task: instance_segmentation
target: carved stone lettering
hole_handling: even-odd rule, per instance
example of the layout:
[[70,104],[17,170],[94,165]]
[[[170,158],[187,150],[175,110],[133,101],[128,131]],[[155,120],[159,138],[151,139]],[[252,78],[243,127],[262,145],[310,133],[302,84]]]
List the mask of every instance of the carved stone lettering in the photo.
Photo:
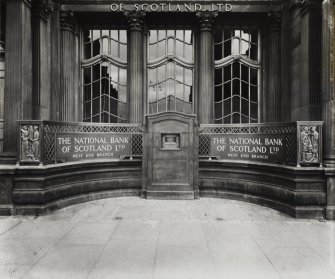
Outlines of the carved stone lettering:
[[131,152],[131,145],[132,141],[130,135],[124,134],[84,133],[79,134],[73,133],[66,133],[62,134],[58,134],[56,140],[56,154],[57,160],[66,161],[75,161],[95,159],[117,159],[132,155]]

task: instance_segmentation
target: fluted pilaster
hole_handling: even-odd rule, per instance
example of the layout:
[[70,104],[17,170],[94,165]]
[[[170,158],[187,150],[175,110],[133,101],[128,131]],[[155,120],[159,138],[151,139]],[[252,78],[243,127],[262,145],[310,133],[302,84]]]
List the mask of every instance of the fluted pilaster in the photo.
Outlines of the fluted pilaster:
[[299,3],[301,19],[301,62],[300,83],[301,85],[300,90],[302,98],[301,101],[303,120],[321,120],[321,114],[321,59],[320,55],[321,51],[321,11],[322,13],[321,4],[322,0],[301,0]]
[[213,108],[214,100],[214,45],[213,26],[214,20],[218,13],[212,12],[200,12],[196,14],[199,19],[199,53],[197,69],[198,69],[198,99],[197,101],[198,107],[197,111],[199,123],[202,124],[213,123],[214,119],[214,112]]
[[281,49],[280,48],[281,44],[280,42],[281,16],[281,12],[270,12],[268,15],[268,20],[267,24],[268,30],[268,49],[269,53],[268,58],[268,80],[267,78],[268,85],[266,113],[266,122],[280,122],[280,101],[281,87],[280,54]]
[[335,83],[335,60],[334,55],[335,51],[334,16],[335,8],[334,1],[328,0],[323,1],[322,41],[322,120],[324,121],[323,142],[323,156],[325,165],[335,166]]
[[5,20],[6,16],[5,15],[6,9],[5,2],[0,2],[0,153],[2,153],[3,149],[3,129],[4,107],[4,98],[5,66]]
[[129,40],[128,43],[128,55],[129,53],[128,62],[128,123],[141,123],[143,120],[144,110],[143,110],[145,106],[143,102],[145,100],[144,95],[145,90],[146,66],[146,58],[144,54],[145,50],[146,32],[146,27],[144,22],[145,12],[124,12],[128,19],[129,28],[128,35]]
[[41,119],[45,120],[50,119],[50,73],[48,59],[50,53],[49,48],[48,32],[47,27],[48,23],[47,21],[49,16],[53,10],[53,2],[49,0],[32,0],[32,34],[33,56],[33,119]]
[[[280,108],[281,106],[280,115],[280,121],[285,122],[291,121],[292,111],[291,112],[292,107],[291,100],[292,94],[290,81],[292,80],[292,72],[291,67],[294,67],[294,65],[289,58],[291,55],[291,47],[292,43],[291,36],[291,24],[293,24],[291,17],[290,4],[291,3],[287,2],[282,5],[282,15],[280,35],[281,39],[280,42],[281,48],[280,57],[281,77]],[[264,90],[263,94],[266,92]]]
[[59,110],[58,116],[60,121],[75,121],[77,117],[75,114],[76,110],[75,106],[76,102],[76,94],[78,94],[76,86],[76,73],[75,69],[76,65],[76,34],[76,21],[73,12],[69,11],[60,11],[60,28],[61,32],[60,45],[61,50],[60,53],[60,87]]
[[30,1],[18,0],[6,1],[7,8],[6,25],[6,50],[7,48],[5,69],[6,75],[4,105],[4,113],[5,117],[4,122],[4,157],[16,156],[17,148],[17,144],[16,121],[22,119],[31,119],[32,117],[32,59],[31,16],[31,10]]

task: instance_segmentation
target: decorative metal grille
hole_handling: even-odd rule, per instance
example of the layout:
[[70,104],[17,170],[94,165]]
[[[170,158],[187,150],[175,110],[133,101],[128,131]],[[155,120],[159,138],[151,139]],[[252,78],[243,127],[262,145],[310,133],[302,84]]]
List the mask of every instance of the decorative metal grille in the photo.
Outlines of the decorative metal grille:
[[214,88],[215,92],[214,105],[214,123],[220,124],[239,123],[257,123],[259,120],[259,94],[260,84],[259,79],[260,75],[259,50],[259,34],[256,26],[216,26],[215,35],[215,84]]
[[82,67],[83,101],[83,121],[87,122],[110,123],[123,123],[127,122],[127,30],[88,30],[84,32],[84,43]]
[[55,122],[45,121],[43,127],[43,135],[44,163],[56,162],[56,140],[57,134],[64,133],[100,133],[123,134],[130,134],[132,142],[132,156],[142,156],[142,129],[140,125],[132,124],[91,124],[83,123],[79,124],[60,122]]
[[194,66],[193,51],[193,32],[190,30],[150,30],[148,55],[149,59],[148,64],[148,108],[150,114],[165,111],[178,111],[188,113],[193,113],[193,70]]
[[255,135],[284,135],[283,143],[285,155],[285,164],[296,164],[297,160],[297,123],[279,123],[275,124],[239,124],[235,125],[231,124],[224,125],[206,124],[200,125],[199,142],[199,157],[212,158],[210,140],[210,135],[233,135],[240,134],[241,136],[254,134]]

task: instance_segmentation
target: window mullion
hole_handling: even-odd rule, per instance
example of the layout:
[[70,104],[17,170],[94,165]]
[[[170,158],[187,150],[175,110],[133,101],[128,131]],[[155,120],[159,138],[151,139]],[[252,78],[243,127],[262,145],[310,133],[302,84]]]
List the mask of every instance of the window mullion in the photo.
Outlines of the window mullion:
[[248,81],[249,85],[248,83],[249,91],[248,97],[249,113],[249,123],[251,123],[251,78],[250,80],[251,70],[249,66],[248,73]]
[[168,84],[167,75],[168,67],[168,63],[166,63],[165,66],[165,101],[166,111],[168,111]]
[[234,63],[230,64],[231,76],[230,85],[231,83],[231,114],[230,119],[231,117],[231,123],[233,123],[233,99],[234,99],[233,92],[233,64]]

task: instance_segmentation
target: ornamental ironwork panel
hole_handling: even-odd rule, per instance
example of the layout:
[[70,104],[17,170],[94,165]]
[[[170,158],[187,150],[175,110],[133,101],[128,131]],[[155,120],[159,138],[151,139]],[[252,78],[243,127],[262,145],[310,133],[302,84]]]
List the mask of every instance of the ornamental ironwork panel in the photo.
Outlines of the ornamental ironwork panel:
[[59,141],[59,136],[70,135],[68,136],[78,135],[79,139],[77,141],[82,140],[82,136],[87,142],[97,135],[101,142],[97,143],[104,143],[103,139],[107,136],[114,138],[123,136],[130,145],[127,149],[127,156],[121,156],[120,159],[138,157],[142,157],[142,142],[143,138],[142,133],[142,126],[138,124],[105,124],[83,123],[74,123],[47,121],[18,121],[18,126],[20,138],[19,143],[19,154],[18,163],[45,164],[55,163],[65,161],[62,159],[57,157],[57,140]]
[[301,166],[322,165],[322,122],[312,122],[307,122],[273,123],[267,124],[224,124],[218,125],[212,124],[200,125],[199,142],[199,155],[201,158],[210,159],[244,161],[255,161],[267,163],[283,164]]

